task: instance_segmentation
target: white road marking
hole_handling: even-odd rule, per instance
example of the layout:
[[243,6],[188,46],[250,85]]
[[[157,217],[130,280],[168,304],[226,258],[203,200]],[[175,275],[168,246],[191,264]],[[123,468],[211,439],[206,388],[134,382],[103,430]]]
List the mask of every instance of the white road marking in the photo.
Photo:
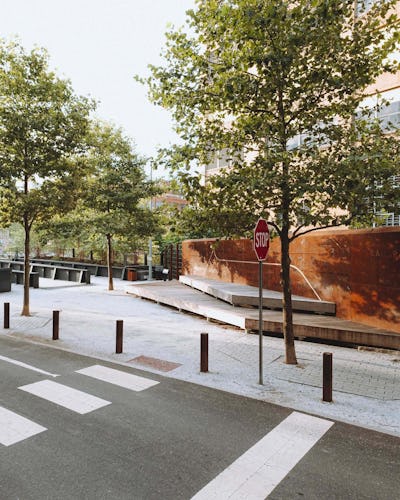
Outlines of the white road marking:
[[95,365],[90,367],[79,370],[76,372],[85,375],[134,391],[141,391],[158,384],[159,382],[118,370],[99,365]]
[[0,360],[3,361],[34,371],[42,374],[48,376],[54,377],[58,377],[59,375],[48,372],[17,360],[8,357],[2,356],[0,354]]
[[332,426],[333,422],[299,413],[295,411],[240,457],[195,495],[192,500],[211,500],[215,499],[222,500],[229,499],[264,500],[304,456]]
[[46,428],[28,419],[2,407],[0,407],[0,443],[5,446],[9,446],[37,434],[47,430]]
[[110,404],[111,402],[102,399],[70,387],[48,380],[43,381],[19,387],[22,390],[64,407],[80,414],[85,414]]

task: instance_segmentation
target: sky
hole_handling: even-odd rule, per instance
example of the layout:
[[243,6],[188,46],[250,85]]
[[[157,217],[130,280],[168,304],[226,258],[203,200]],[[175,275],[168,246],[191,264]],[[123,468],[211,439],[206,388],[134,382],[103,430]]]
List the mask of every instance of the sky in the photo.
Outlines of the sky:
[[148,64],[162,64],[160,56],[165,40],[165,33],[171,24],[176,27],[183,26],[186,17],[185,12],[194,7],[195,0],[67,0],[0,0],[0,37],[8,39],[15,36],[27,50],[37,46],[45,48],[49,51],[51,68],[56,70],[58,76],[70,79],[75,92],[80,95],[90,96],[99,102],[96,115],[123,128],[125,132],[136,144],[137,152],[145,156],[154,156],[158,146],[166,146],[177,139],[173,131],[170,113],[150,103],[144,86],[134,81],[134,75],[148,76]]

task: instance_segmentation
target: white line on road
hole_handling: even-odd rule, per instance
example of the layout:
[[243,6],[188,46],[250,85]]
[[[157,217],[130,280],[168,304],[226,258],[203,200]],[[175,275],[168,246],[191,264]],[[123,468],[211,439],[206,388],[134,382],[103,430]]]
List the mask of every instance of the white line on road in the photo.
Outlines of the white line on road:
[[0,354],[0,360],[3,361],[34,371],[42,374],[48,376],[54,377],[58,377],[59,375],[48,372],[17,360],[8,357],[2,356]]
[[0,443],[5,446],[9,446],[37,434],[47,430],[46,428],[28,419],[2,407],[0,407]]
[[85,414],[110,404],[111,402],[102,399],[86,393],[58,383],[48,380],[43,381],[19,387],[22,390],[64,407],[80,414]]
[[75,372],[85,375],[134,391],[141,391],[158,384],[159,382],[122,371],[113,369],[99,365],[95,365],[90,367],[79,370]]
[[224,500],[228,499],[235,500],[243,499],[250,500],[264,500],[304,456],[332,426],[333,422],[299,413],[295,411],[240,457],[195,495],[191,500]]

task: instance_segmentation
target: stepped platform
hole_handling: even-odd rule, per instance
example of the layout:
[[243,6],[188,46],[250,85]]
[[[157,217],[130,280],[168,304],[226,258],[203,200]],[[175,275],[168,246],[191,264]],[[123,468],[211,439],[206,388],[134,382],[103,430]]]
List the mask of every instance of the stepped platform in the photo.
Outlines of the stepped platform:
[[[124,288],[127,293],[187,312],[199,315],[207,319],[234,326],[249,332],[258,331],[258,309],[235,307],[228,303],[185,285],[178,281],[174,280],[166,282],[157,281],[143,282],[134,282]],[[331,316],[302,312],[293,315],[295,337],[337,342],[354,345],[362,345],[390,349],[400,349],[400,335],[392,332],[345,320]],[[265,309],[263,313],[263,331],[275,334],[282,334],[282,311]]]
[[[190,275],[182,275],[179,279],[180,282],[193,288],[224,301],[232,305],[244,307],[249,306],[258,307],[259,301],[259,291],[257,287],[233,283],[228,283],[217,280],[213,280]],[[292,306],[294,311],[322,314],[335,315],[336,309],[336,303],[292,295]],[[282,309],[282,293],[276,291],[263,289],[263,308],[272,309]]]

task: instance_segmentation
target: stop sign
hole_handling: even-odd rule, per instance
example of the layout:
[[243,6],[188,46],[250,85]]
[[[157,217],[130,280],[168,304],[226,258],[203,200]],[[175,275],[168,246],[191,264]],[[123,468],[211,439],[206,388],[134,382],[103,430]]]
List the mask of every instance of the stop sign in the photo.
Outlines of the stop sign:
[[258,260],[261,261],[265,260],[267,256],[269,248],[269,230],[268,225],[265,219],[260,218],[257,223],[254,229],[254,233],[253,246]]

